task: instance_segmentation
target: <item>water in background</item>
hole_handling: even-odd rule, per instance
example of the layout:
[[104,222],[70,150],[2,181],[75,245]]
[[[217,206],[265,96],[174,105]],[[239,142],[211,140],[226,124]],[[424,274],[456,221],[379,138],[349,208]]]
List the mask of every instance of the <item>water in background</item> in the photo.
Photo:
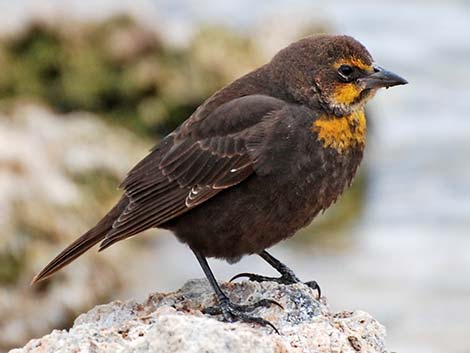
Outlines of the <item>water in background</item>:
[[[67,1],[64,8],[78,16],[106,16],[110,8],[117,7],[143,14],[150,23],[160,19],[156,25],[175,41],[183,40],[197,23],[211,21],[249,32],[263,20],[270,19],[277,24],[271,27],[278,37],[288,37],[293,19],[308,23],[317,18],[330,23],[337,32],[353,35],[368,47],[379,64],[408,78],[410,85],[380,92],[371,105],[373,136],[368,142],[365,162],[368,172],[364,208],[354,221],[338,235],[311,240],[304,234],[274,247],[271,252],[291,266],[302,279],[317,279],[334,310],[359,308],[369,312],[388,328],[388,349],[405,353],[470,352],[467,336],[470,331],[470,236],[470,52],[470,3],[463,0],[437,1],[316,1],[300,0],[287,2],[278,0],[223,2],[179,0],[148,0],[116,2],[109,0],[91,6],[89,1]],[[170,236],[154,237],[154,251],[138,260],[142,265],[130,268],[135,274],[127,292],[119,297],[141,297],[148,292],[177,289],[189,278],[202,277],[202,272],[189,250]],[[211,260],[216,277],[223,281],[238,272],[250,271],[274,274],[261,259],[249,256],[234,266]],[[14,21],[20,22],[24,1],[14,2],[0,2],[0,9],[11,11],[2,25],[14,28]],[[270,51],[279,48],[279,41],[270,46],[270,35],[266,32],[266,50]],[[60,6],[59,2],[51,0],[42,3],[41,11],[48,12],[47,3]]]
[[[463,1],[381,1],[320,1],[313,5],[308,1],[283,2],[279,1],[239,1],[230,5],[205,1],[155,1],[175,23],[204,20],[216,21],[247,29],[262,17],[282,18],[279,28],[289,31],[289,20],[321,17],[330,22],[337,32],[349,34],[361,40],[369,49],[378,63],[406,77],[411,84],[379,93],[371,105],[374,133],[368,144],[365,161],[369,175],[364,209],[339,246],[320,246],[317,242],[305,243],[305,235],[274,247],[272,252],[292,267],[303,279],[318,279],[334,310],[361,308],[371,313],[388,327],[388,349],[401,352],[470,352],[467,336],[470,330],[470,135],[470,3]],[[155,278],[159,289],[176,289],[188,278],[201,277],[201,271],[188,249],[169,236],[156,238],[154,258],[141,260],[150,264],[148,278]],[[259,259],[250,256],[234,266],[213,260],[213,268],[219,279],[226,279],[237,272],[248,271],[271,273],[269,268]],[[146,290],[155,290],[155,283],[147,283]],[[141,287],[131,295],[144,292]]]

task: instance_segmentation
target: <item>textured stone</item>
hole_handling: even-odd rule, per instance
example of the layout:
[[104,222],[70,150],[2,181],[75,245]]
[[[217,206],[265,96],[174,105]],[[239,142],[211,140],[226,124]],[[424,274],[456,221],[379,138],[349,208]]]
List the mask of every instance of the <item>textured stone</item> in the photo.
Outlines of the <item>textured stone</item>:
[[0,113],[0,216],[0,333],[0,352],[26,343],[30,338],[46,334],[54,327],[68,327],[77,314],[94,306],[98,301],[107,302],[118,292],[125,280],[120,264],[126,259],[136,257],[130,255],[131,247],[125,244],[103,256],[94,251],[82,258],[80,266],[72,266],[48,282],[30,288],[29,283],[34,275],[56,254],[79,235],[88,229],[106,212],[119,195],[116,187],[129,167],[145,154],[150,146],[124,129],[103,123],[97,116],[86,113],[58,114],[42,106],[32,103],[19,105],[11,111]]
[[276,326],[281,334],[276,334],[271,328],[245,323],[229,323],[221,321],[221,317],[211,317],[201,313],[202,308],[214,305],[215,298],[206,280],[193,280],[188,282],[178,291],[168,294],[158,293],[150,295],[146,301],[141,303],[133,300],[124,302],[118,301],[96,307],[87,313],[78,317],[70,330],[56,330],[40,339],[31,340],[24,348],[13,350],[9,353],[88,352],[157,352],[162,353],[187,352],[205,352],[209,353],[240,352],[264,353],[311,352],[365,353],[386,352],[384,342],[385,328],[368,314],[362,311],[331,313],[324,297],[319,301],[315,298],[315,292],[303,284],[298,284],[286,286],[271,282],[257,283],[248,281],[239,283],[225,283],[222,287],[234,302],[245,304],[252,303],[264,298],[274,299],[282,305],[283,309],[276,306],[257,309],[254,314],[267,320]]

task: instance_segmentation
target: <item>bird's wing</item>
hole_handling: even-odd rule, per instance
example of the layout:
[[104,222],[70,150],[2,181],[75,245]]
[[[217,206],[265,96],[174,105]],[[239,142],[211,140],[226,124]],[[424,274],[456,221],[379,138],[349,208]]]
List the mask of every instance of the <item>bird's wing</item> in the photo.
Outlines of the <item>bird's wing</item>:
[[150,154],[132,169],[121,185],[129,202],[126,208],[115,221],[110,231],[100,245],[100,251],[118,241],[164,223],[184,213],[209,199],[222,190],[238,184],[252,174],[255,168],[257,147],[261,146],[275,112],[280,110],[286,104],[282,101],[271,97],[258,95],[239,98],[221,106],[204,119],[197,119],[196,124],[190,119],[153,149]]
[[131,170],[121,186],[125,192],[121,199],[112,210],[91,229],[71,244],[58,255],[33,279],[33,283],[43,280],[71,262],[97,243],[102,242],[100,249],[104,249],[115,242],[167,221],[202,203],[222,190],[241,182],[253,172],[265,173],[262,168],[264,164],[261,151],[264,149],[270,127],[280,115],[276,113],[285,106],[285,102],[266,96],[254,95],[231,100],[212,110],[205,108],[199,110],[178,129],[167,137]]

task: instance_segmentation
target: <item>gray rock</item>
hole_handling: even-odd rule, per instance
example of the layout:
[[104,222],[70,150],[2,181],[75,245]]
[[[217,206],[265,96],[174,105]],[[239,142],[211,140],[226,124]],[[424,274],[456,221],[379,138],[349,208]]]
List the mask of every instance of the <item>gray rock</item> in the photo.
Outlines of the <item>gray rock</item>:
[[44,335],[54,327],[68,327],[77,314],[94,306],[97,301],[108,302],[119,290],[126,279],[121,263],[135,257],[130,255],[132,247],[126,243],[102,257],[92,250],[81,261],[81,266],[72,266],[42,286],[29,287],[30,279],[56,254],[79,235],[88,229],[106,212],[119,195],[116,187],[130,166],[144,156],[150,146],[128,131],[102,122],[97,116],[83,112],[66,114],[57,114],[43,106],[32,104],[20,104],[9,112],[0,112],[0,330],[0,352],[25,344],[30,338]]
[[257,283],[248,281],[239,283],[224,283],[222,287],[234,302],[244,304],[252,303],[264,298],[274,299],[284,307],[257,308],[254,314],[268,320],[278,328],[280,334],[276,334],[271,328],[253,324],[223,322],[221,317],[213,317],[202,314],[201,309],[215,304],[215,298],[206,280],[193,280],[188,282],[178,291],[169,294],[157,293],[150,295],[146,301],[141,303],[133,300],[124,302],[118,301],[96,307],[87,313],[78,317],[70,330],[56,330],[40,339],[31,340],[25,347],[9,351],[13,353],[118,352],[156,352],[161,353],[190,352],[222,353],[226,352],[281,353],[300,352],[385,353],[385,328],[368,314],[362,311],[332,313],[323,297],[318,301],[313,290],[302,284],[298,284],[286,286],[271,282]]

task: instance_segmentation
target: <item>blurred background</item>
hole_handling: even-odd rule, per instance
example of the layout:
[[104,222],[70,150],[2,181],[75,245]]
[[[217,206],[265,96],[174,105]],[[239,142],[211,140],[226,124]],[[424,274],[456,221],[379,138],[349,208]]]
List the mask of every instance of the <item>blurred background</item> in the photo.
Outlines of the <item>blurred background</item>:
[[[204,276],[189,250],[164,231],[154,230],[98,254],[91,251],[49,281],[30,288],[31,277],[63,247],[94,224],[120,195],[116,187],[127,172],[157,141],[187,117],[208,96],[223,85],[262,64],[286,44],[309,34],[322,32],[351,34],[365,44],[379,64],[409,79],[410,85],[381,92],[369,106],[369,135],[365,161],[352,189],[332,208],[294,238],[274,247],[271,252],[292,267],[303,280],[317,279],[334,310],[362,309],[369,312],[388,328],[388,349],[403,353],[470,352],[470,233],[470,2],[463,0],[433,1],[307,1],[256,1],[219,2],[187,0],[89,1],[0,1],[0,351],[25,344],[29,339],[47,334],[53,328],[68,328],[78,314],[113,299],[144,298],[149,292],[177,290],[187,279]],[[220,261],[210,261],[217,278],[223,281],[242,271],[274,274],[263,261],[253,255],[232,266]]]

